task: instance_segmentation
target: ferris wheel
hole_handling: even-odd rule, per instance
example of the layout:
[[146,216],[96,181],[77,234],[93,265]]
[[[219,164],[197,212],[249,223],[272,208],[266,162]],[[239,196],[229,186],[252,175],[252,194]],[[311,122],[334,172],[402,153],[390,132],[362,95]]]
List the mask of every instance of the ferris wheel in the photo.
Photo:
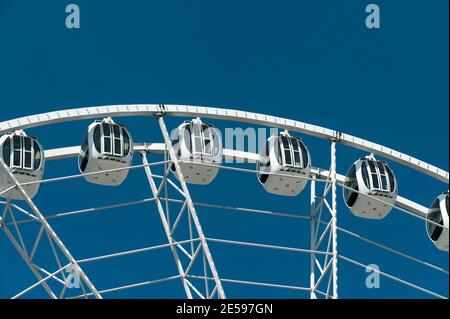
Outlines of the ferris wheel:
[[[30,291],[42,286],[49,298],[104,298],[111,292],[169,281],[178,281],[187,299],[196,298],[206,299],[234,297],[224,289],[227,283],[303,291],[311,298],[339,298],[338,274],[340,261],[365,269],[371,266],[340,253],[337,233],[344,233],[375,247],[445,275],[448,282],[448,270],[357,234],[339,226],[338,217],[342,214],[353,214],[355,218],[370,220],[383,220],[393,209],[424,223],[424,231],[434,246],[448,258],[449,238],[449,174],[444,170],[393,149],[347,134],[318,126],[279,117],[230,109],[179,105],[147,105],[116,105],[70,109],[23,117],[0,123],[0,228],[36,278],[36,282],[18,291],[12,298],[26,297]],[[130,207],[144,203],[152,204],[160,219],[165,237],[165,243],[81,259],[75,256],[51,224],[51,219],[120,207]],[[300,219],[307,223],[310,237],[309,247],[293,247],[209,237],[198,213],[205,207]],[[305,254],[309,256],[308,264],[302,266],[308,268],[309,286],[302,286],[226,278],[221,275],[221,265],[217,261],[210,243],[215,243]],[[43,206],[35,203],[41,188],[46,184],[78,179],[97,185],[106,193],[113,187],[120,188],[131,170],[144,174],[151,192],[150,198],[73,211],[57,215],[47,215]],[[252,207],[240,207],[195,201],[190,191],[191,185],[208,188],[220,171],[255,175],[255,187],[259,187],[282,200],[310,192],[309,202],[299,203],[309,214],[284,213]],[[91,262],[138,254],[159,249],[168,249],[178,272],[166,277],[102,289],[97,288],[95,277],[85,272],[85,265]],[[261,144],[258,153],[223,147],[221,131],[213,125],[216,120],[280,129]],[[444,192],[435,194],[427,207],[401,195],[399,191],[402,181],[396,177],[391,163],[406,167],[443,183]],[[44,149],[38,138],[29,135],[32,128],[82,120],[94,121],[86,128],[85,136],[79,136],[79,145],[62,145],[58,148]],[[148,125],[153,125],[161,131],[161,135],[140,141],[133,138],[133,128],[118,123],[116,117],[149,117]],[[330,148],[323,151],[330,157],[329,167],[314,167],[314,155],[303,140],[302,135],[330,141]],[[46,162],[63,160],[76,157],[79,174],[45,178]],[[348,165],[348,172],[337,173],[337,145],[341,145],[367,153]],[[435,298],[449,298],[444,295],[383,271],[375,270],[379,275]],[[34,258],[41,249],[56,263],[55,269],[35,262]],[[73,280],[79,280],[81,294],[68,296],[68,291]],[[170,130],[166,125],[166,119],[181,118],[178,126]],[[26,235],[25,224],[33,224],[38,230],[35,236]],[[255,166],[247,169],[233,163],[238,160]],[[149,161],[151,154],[163,155],[163,160]],[[342,196],[345,206],[337,207],[338,196]],[[49,238],[46,246],[43,242],[44,237]]]

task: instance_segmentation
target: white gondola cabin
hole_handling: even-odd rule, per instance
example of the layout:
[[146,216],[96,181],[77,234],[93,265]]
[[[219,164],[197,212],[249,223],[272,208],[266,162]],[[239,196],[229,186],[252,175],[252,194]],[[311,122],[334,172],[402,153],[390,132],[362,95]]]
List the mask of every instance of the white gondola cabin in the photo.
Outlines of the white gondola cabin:
[[389,213],[396,200],[398,191],[396,178],[392,171],[386,162],[377,160],[371,155],[360,159],[352,165],[347,174],[343,190],[344,199],[346,204],[354,215],[365,218],[374,219],[382,219]]
[[[79,167],[81,173],[106,172],[98,174],[89,174],[84,176],[87,181],[96,184],[114,186],[120,185],[126,179],[129,169],[125,169],[131,165],[133,154],[133,144],[131,136],[125,127],[119,124],[114,123],[112,119],[107,118],[100,121],[96,121],[88,126],[88,131],[81,146],[78,163]],[[121,169],[114,171],[109,170]]]
[[271,136],[262,147],[259,155],[259,159],[257,163],[257,173],[258,179],[267,192],[279,195],[292,196],[298,195],[306,186],[310,177],[311,159],[309,151],[301,139],[297,137],[289,135],[287,131],[276,135]]
[[435,245],[438,249],[449,252],[449,192],[445,192],[436,198],[433,202],[429,210],[427,215],[427,219],[434,222],[439,224],[444,227],[440,227],[436,224],[427,222],[426,225],[426,230],[428,235],[430,239]]
[[[222,161],[222,145],[220,135],[218,130],[212,126],[204,123],[198,118],[188,121],[186,121],[172,132],[172,144],[176,153],[177,157],[180,162],[180,167],[184,178],[187,183],[205,185],[211,183],[218,173],[220,165]],[[171,166],[172,171],[176,172],[175,165]]]
[[[20,183],[36,182],[41,180],[44,172],[45,161],[42,147],[36,139],[27,135],[22,131],[18,131],[14,133],[8,133],[0,137],[0,159],[6,166],[8,170],[17,180]],[[0,169],[0,192],[4,191],[15,185],[9,175],[2,169]],[[25,185],[23,187],[30,198],[33,198],[39,190],[40,182],[35,184]],[[12,199],[24,199],[23,194],[17,189],[13,189],[1,195],[4,197]]]

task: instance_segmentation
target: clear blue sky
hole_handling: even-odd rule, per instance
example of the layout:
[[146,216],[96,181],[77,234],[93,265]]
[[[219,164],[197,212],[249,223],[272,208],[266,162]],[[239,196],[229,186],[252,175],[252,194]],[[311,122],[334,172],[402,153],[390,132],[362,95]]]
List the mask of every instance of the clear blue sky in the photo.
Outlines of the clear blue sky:
[[[130,103],[173,103],[234,108],[286,117],[338,130],[388,146],[448,170],[448,1],[375,1],[381,8],[381,30],[367,30],[364,25],[366,1],[158,1],[100,1],[74,0],[81,8],[81,30],[65,29],[65,8],[69,1],[22,1],[0,0],[0,121],[47,111],[85,106]],[[153,204],[55,220],[50,222],[77,259],[165,243],[162,227]],[[229,278],[308,286],[309,257],[287,252],[277,252],[210,244],[221,276]],[[198,212],[207,236],[308,248],[309,226],[308,222],[201,208]],[[394,211],[382,221],[359,220],[346,209],[339,192],[338,225],[448,269],[448,254],[438,251],[427,238],[423,222]],[[151,196],[142,171],[132,172],[121,187],[111,189],[92,185],[82,180],[43,185],[35,202],[46,215]],[[308,214],[308,188],[295,199],[266,194],[253,175],[222,171],[210,186],[190,188],[194,200],[303,214]],[[88,264],[85,270],[99,289],[175,275],[176,270],[169,251],[165,250]],[[448,276],[409,262],[339,233],[339,252],[362,262],[379,264],[382,270],[448,296]],[[366,289],[364,269],[339,261],[340,296],[345,298],[422,297],[427,296],[382,277],[380,289]],[[0,236],[0,298],[10,297],[34,282],[34,278],[2,232]],[[449,186],[392,163],[399,182],[400,194],[426,206]],[[80,144],[89,120],[28,130],[29,134],[37,136],[45,149]],[[109,294],[104,297],[183,297],[183,289],[178,281]],[[228,297],[275,297],[304,298],[306,293],[224,283]],[[122,118],[137,142],[162,140],[153,118]],[[328,142],[305,137],[316,166],[327,167],[329,162]],[[47,164],[46,177],[77,173],[76,159]],[[365,153],[338,146],[338,171],[344,174],[352,163]],[[35,289],[27,297],[45,297],[44,289]],[[182,119],[168,120],[168,126],[175,127]],[[26,226],[30,234],[37,231],[36,226]],[[214,122],[221,129],[230,123]]]

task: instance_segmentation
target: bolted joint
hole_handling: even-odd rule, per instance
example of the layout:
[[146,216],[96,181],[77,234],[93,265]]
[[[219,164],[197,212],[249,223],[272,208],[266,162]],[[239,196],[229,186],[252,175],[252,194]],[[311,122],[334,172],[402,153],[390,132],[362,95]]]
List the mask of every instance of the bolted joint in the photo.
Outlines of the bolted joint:
[[155,113],[155,117],[157,118],[164,117],[166,113],[166,108],[164,104],[159,104],[158,107],[159,110]]
[[339,143],[341,139],[343,133],[338,131],[336,131],[335,134],[335,136],[329,139],[331,144],[331,142]]
[[146,156],[147,152],[146,151],[142,151],[138,153],[141,157],[142,158]]

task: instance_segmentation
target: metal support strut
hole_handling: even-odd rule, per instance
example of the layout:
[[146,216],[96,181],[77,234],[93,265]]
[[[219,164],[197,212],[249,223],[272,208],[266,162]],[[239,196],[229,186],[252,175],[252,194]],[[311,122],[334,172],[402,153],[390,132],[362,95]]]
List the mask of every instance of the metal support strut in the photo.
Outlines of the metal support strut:
[[[19,190],[28,206],[30,207],[34,214],[29,214],[32,216],[42,225],[31,256],[28,255],[12,211],[8,202],[7,207],[12,217],[22,245],[22,250],[19,246],[15,246],[39,281],[14,297],[17,298],[39,285],[43,285],[46,290],[52,299],[57,297],[50,289],[46,283],[47,280],[51,278],[55,279],[55,275],[61,273],[65,270],[69,269],[77,273],[82,282],[80,282],[83,290],[84,290],[83,281],[95,297],[100,299],[102,298],[98,291],[84,272],[76,260],[55,232],[46,219],[25,190],[8,168],[1,160],[0,162],[0,169],[3,169],[6,174],[14,184],[14,187]],[[45,231],[47,235],[54,254],[58,264],[59,268],[56,273],[50,274],[45,278],[43,278],[33,269],[37,267],[31,263],[31,261],[36,249],[43,231]],[[69,262],[64,266],[61,264],[55,248],[58,248]],[[15,240],[11,233],[5,228],[8,237],[14,244]],[[66,289],[66,286],[64,286],[60,296],[62,297]]]
[[310,247],[311,251],[310,258],[310,299],[318,299],[314,290],[315,282],[315,263],[316,257],[313,251],[316,249],[315,244],[315,240],[314,236],[315,230],[315,225],[316,207],[315,203],[316,195],[316,187],[315,176],[313,176],[311,180],[311,184],[310,189],[311,187],[310,203],[311,207],[310,224],[310,237],[311,235],[310,242]]
[[[149,183],[150,187],[155,198],[155,201],[163,226],[169,244],[173,244],[175,243],[168,221],[166,217],[162,203],[158,193],[158,189],[154,180],[152,174],[145,152],[142,154],[143,164],[146,166],[144,167]],[[175,246],[171,245],[170,248],[174,257],[175,261],[180,277],[182,281],[185,292],[188,299],[192,299],[193,297],[185,276],[185,272],[182,265]]]
[[[192,298],[192,290],[201,298],[213,298],[217,292],[217,298],[223,299],[226,298],[224,290],[204,234],[193,202],[179,164],[179,161],[174,150],[162,115],[158,115],[157,118],[165,143],[169,158],[174,166],[181,187],[178,191],[184,198],[183,206],[180,211],[173,225],[169,221],[163,207],[160,196],[161,187],[169,183],[173,186],[167,175],[170,171],[170,167],[165,170],[161,186],[157,188],[152,176],[149,165],[145,165],[146,172],[154,196],[155,196],[158,209],[169,243],[176,243],[173,235],[186,208],[188,211],[189,225],[193,224],[195,230],[198,236],[197,241],[199,241],[197,248],[194,248],[193,230],[189,226],[189,231],[191,239],[191,254],[187,253],[181,245],[174,245],[172,250],[185,291],[188,298]],[[188,279],[193,278],[189,274],[195,260],[199,255],[204,259],[205,274],[209,270],[215,283],[215,287],[209,287],[205,283],[205,292],[203,295]],[[177,248],[181,250],[191,260],[188,266],[184,268],[178,257]],[[143,154],[143,158],[144,164],[148,164],[145,154]],[[203,249],[203,254],[199,254]]]
[[332,245],[333,261],[332,265],[333,287],[333,292],[332,296],[334,300],[338,298],[338,292],[337,269],[338,265],[337,242],[337,209],[336,186],[336,141],[332,140],[331,143],[331,167],[330,174],[331,172],[332,194],[332,205],[331,209],[332,221],[331,229],[332,235]]
[[[317,184],[316,180],[317,176],[313,174],[311,178],[310,213],[311,238],[310,261],[310,299],[317,299],[319,295],[329,298],[338,299],[337,278],[337,262],[338,258],[337,249],[337,222],[336,214],[337,210],[336,205],[337,201],[336,194],[337,181],[336,166],[336,141],[331,140],[331,154],[330,168],[328,172],[328,176],[324,187],[322,196],[317,196]],[[315,253],[323,247],[325,254],[321,256]],[[323,214],[324,206],[330,214]],[[322,283],[325,283],[325,289],[321,290]],[[331,202],[329,202],[329,195],[331,192]]]

